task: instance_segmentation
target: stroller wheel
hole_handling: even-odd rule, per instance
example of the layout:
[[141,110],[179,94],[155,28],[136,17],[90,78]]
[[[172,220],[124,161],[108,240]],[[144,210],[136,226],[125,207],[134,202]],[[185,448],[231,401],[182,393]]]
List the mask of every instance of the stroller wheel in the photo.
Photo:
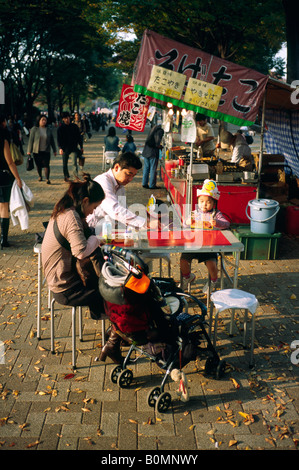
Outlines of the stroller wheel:
[[155,407],[156,403],[156,402],[158,398],[161,393],[160,387],[154,387],[156,388],[152,389],[148,395],[147,402],[148,400],[148,405],[151,407]]
[[133,378],[133,372],[129,369],[125,369],[118,375],[117,384],[118,384],[120,388],[126,388],[130,386],[132,382]]
[[226,366],[226,362],[225,360],[221,360],[217,366],[216,371],[216,379],[218,380],[222,378],[225,372]]
[[217,360],[213,357],[209,357],[206,361],[205,368],[205,372],[204,370],[205,375],[209,376],[213,375],[214,376],[216,380],[218,380],[223,377],[225,371],[226,365],[226,364],[225,360]]
[[167,392],[163,392],[158,398],[156,402],[156,411],[163,413],[167,411],[170,405],[171,401],[171,395]]
[[118,380],[118,377],[122,370],[122,367],[119,365],[112,369],[112,370],[110,374],[110,380],[114,383],[116,384]]
[[217,360],[213,357],[208,357],[206,361],[205,366],[204,372],[206,376],[214,375],[217,367],[219,364],[220,363],[218,359]]

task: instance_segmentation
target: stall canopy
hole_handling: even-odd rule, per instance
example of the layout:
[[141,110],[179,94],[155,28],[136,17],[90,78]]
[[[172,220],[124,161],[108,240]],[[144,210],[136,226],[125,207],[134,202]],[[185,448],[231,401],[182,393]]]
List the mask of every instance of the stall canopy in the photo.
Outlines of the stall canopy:
[[[255,121],[269,77],[258,72],[232,63],[225,60],[167,38],[147,29],[143,35],[141,46],[136,60],[131,83],[134,87],[134,91],[153,97],[159,103],[171,102],[176,106],[198,112],[217,119],[239,125],[252,125]],[[221,86],[221,95],[216,110],[213,101],[219,91]],[[183,88],[180,94],[180,78],[183,78]],[[207,83],[212,86],[206,91],[204,87]],[[158,75],[162,68],[165,76]],[[208,100],[202,99],[208,95]]]
[[299,107],[298,92],[288,84],[280,82],[274,79],[270,78],[267,85],[265,100],[265,126],[264,143],[267,153],[284,155],[287,164],[286,173],[290,172],[297,177],[299,177]]
[[[152,104],[164,106],[169,102],[181,108],[192,110],[223,121],[242,126],[254,124],[258,115],[262,109],[265,125],[264,144],[268,153],[278,153],[284,155],[287,163],[297,177],[299,176],[299,103],[299,91],[296,96],[294,89],[289,85],[262,74],[252,69],[246,68],[167,38],[149,30],[145,30],[138,55],[135,63],[131,84],[136,92],[152,97]],[[219,88],[221,92],[218,102]],[[209,98],[204,100],[205,95]]]

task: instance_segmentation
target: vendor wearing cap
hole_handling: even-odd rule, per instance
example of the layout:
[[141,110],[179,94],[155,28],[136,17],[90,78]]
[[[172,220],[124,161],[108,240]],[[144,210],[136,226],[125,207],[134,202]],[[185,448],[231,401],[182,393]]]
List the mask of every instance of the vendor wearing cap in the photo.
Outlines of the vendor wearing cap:
[[[214,229],[214,228],[223,230],[228,228],[230,224],[221,212],[217,208],[217,203],[220,197],[220,194],[217,185],[215,181],[206,179],[201,189],[197,191],[198,202],[197,207],[193,214],[195,221],[195,227],[205,229],[205,228]],[[214,252],[212,253],[182,253],[180,261],[180,266],[182,278],[182,289],[185,290],[195,279],[194,273],[191,273],[191,263],[194,258],[200,262],[205,262],[211,279],[211,285],[212,291],[216,286],[218,276],[217,263],[218,254]],[[208,290],[208,283],[201,289],[205,294]],[[186,225],[191,225],[191,219],[185,222]]]
[[215,146],[214,142],[215,136],[211,124],[207,122],[207,116],[197,113],[196,116],[196,127],[197,137],[195,143],[195,147],[197,148],[201,147],[203,153],[203,157],[212,157],[215,153]]
[[[220,127],[220,134],[219,132],[220,141],[225,144],[230,145],[232,149],[232,154],[231,163],[234,163],[241,167],[245,171],[252,171],[254,166],[254,162],[253,157],[251,153],[251,150],[242,133],[238,132],[234,135],[230,132],[226,130],[222,127]],[[220,147],[220,143],[216,145]]]

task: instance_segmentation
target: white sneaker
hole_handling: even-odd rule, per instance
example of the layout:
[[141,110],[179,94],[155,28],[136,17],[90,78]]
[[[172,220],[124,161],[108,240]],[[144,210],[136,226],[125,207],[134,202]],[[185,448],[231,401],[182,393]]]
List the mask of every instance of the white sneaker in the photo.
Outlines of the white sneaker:
[[[211,280],[210,291],[211,292],[213,292],[216,288],[218,280],[214,281]],[[209,280],[204,286],[202,289],[202,292],[205,294],[207,294],[208,290],[209,282]]]
[[181,286],[182,290],[186,290],[187,289],[189,284],[190,284],[194,281],[196,277],[194,273],[190,273],[189,277],[183,277],[182,280],[182,284]]

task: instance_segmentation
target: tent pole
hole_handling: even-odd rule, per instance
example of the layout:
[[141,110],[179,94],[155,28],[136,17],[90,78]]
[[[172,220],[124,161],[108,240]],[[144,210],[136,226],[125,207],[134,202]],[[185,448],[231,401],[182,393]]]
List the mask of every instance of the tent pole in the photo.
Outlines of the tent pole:
[[190,158],[189,167],[187,170],[187,210],[186,217],[190,217],[192,209],[192,204],[193,180],[192,176],[193,156],[193,143],[191,143],[191,153]]
[[256,198],[258,199],[260,195],[261,174],[262,166],[263,147],[264,137],[265,113],[266,103],[266,94],[267,90],[265,88],[265,92],[263,97],[262,116],[261,131],[260,150],[259,160],[258,177],[258,181]]

